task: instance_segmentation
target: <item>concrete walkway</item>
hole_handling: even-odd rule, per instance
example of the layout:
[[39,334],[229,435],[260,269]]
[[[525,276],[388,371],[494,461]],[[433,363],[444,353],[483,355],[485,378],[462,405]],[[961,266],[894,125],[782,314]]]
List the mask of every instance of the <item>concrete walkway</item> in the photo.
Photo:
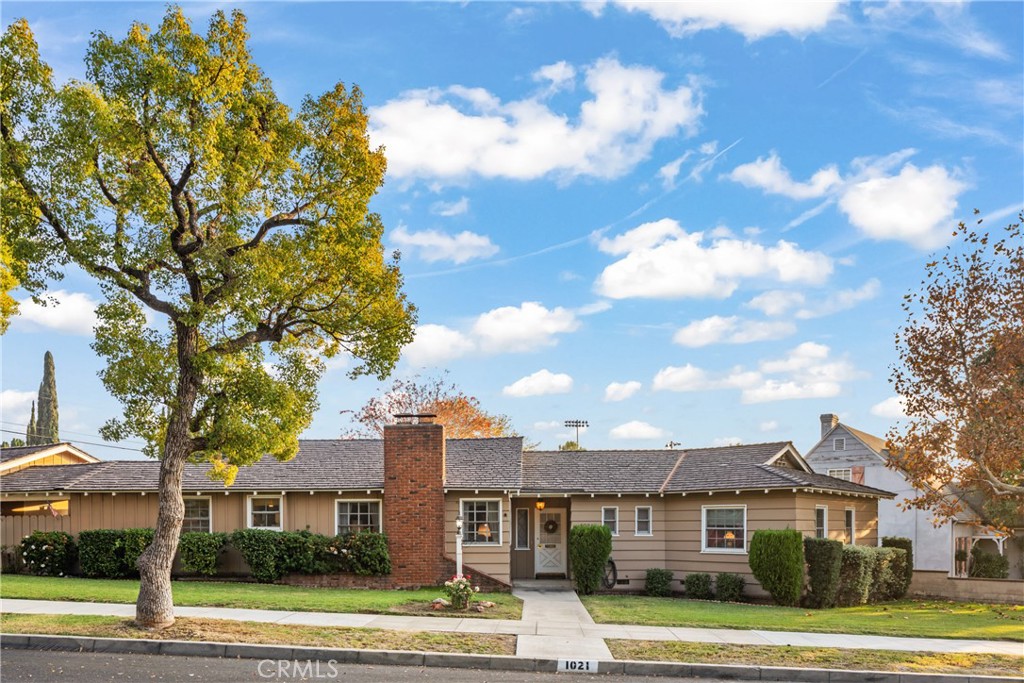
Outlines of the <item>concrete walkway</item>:
[[[958,653],[981,653],[1024,656],[1024,644],[1018,642],[921,638],[771,631],[594,624],[573,592],[534,588],[515,590],[514,594],[524,599],[523,620],[510,620],[307,612],[201,607],[175,607],[176,616],[301,625],[378,628],[396,630],[518,635],[527,645],[516,647],[519,656],[583,659],[611,659],[603,638],[787,646],[801,646]],[[0,613],[63,614],[134,617],[135,605],[125,604],[4,599],[0,603]],[[536,654],[545,643],[562,643],[553,654]],[[597,650],[596,641],[601,641],[601,649]]]

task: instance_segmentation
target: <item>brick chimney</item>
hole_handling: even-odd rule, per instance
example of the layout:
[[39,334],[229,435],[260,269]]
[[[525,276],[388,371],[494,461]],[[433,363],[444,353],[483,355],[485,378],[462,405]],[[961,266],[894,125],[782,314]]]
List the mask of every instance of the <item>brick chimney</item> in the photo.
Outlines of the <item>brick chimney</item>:
[[821,432],[821,438],[824,438],[835,426],[839,424],[839,419],[838,415],[832,414],[820,414]]
[[384,426],[384,472],[383,527],[387,535],[392,566],[391,579],[395,585],[405,587],[436,585],[447,577],[447,565],[444,559],[444,515],[445,437],[443,425],[434,423],[434,414],[402,414],[396,416],[398,424]]

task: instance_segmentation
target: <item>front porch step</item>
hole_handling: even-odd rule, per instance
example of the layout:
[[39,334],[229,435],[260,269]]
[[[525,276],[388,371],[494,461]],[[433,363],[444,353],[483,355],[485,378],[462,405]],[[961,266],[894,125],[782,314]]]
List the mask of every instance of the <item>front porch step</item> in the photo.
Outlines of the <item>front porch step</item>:
[[552,579],[513,579],[513,587],[517,589],[536,590],[573,590],[573,586],[571,580],[550,578]]

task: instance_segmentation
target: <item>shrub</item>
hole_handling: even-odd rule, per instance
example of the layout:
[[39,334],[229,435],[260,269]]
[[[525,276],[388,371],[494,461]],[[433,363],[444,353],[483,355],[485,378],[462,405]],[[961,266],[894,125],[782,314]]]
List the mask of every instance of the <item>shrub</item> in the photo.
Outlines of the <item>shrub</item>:
[[346,554],[345,563],[348,570],[363,576],[390,574],[392,569],[387,543],[387,536],[382,533],[367,531],[363,531],[348,536],[345,545]]
[[182,570],[188,573],[215,575],[218,556],[222,547],[227,543],[228,537],[226,533],[186,532],[180,536],[178,550]]
[[883,537],[881,543],[882,547],[891,547],[905,550],[905,560],[902,567],[902,580],[897,586],[893,599],[901,599],[908,591],[913,577],[914,569],[913,548],[911,539],[902,537]]
[[124,530],[116,529],[95,529],[80,532],[78,539],[80,566],[81,571],[86,577],[95,578],[122,578],[127,576],[127,567],[125,561],[125,537]]
[[842,560],[837,601],[838,606],[853,606],[867,603],[871,585],[876,554],[868,547],[844,544],[842,552]]
[[720,573],[716,575],[715,588],[715,596],[718,601],[725,602],[738,602],[742,601],[745,582],[744,576],[732,573]]
[[671,595],[671,583],[673,576],[672,571],[666,569],[656,568],[650,568],[646,572],[644,593],[647,595],[657,597],[667,597]]
[[803,542],[808,576],[808,593],[806,597],[807,606],[814,608],[826,608],[835,606],[840,582],[840,573],[842,562],[843,544],[835,540],[820,538],[805,538]]
[[279,560],[283,573],[293,572],[305,574],[325,574],[339,571],[341,567],[338,552],[330,553],[331,548],[337,549],[337,538],[312,533],[306,530],[292,532],[279,532],[280,551]]
[[898,600],[904,596],[908,587],[906,576],[906,568],[908,564],[907,554],[905,549],[898,547],[884,547],[879,549],[891,551],[890,566],[890,574],[888,582],[884,588],[884,600]]
[[456,576],[445,582],[442,589],[447,596],[453,609],[458,609],[462,610],[467,609],[475,593],[479,592],[479,587],[473,587],[471,583],[471,578],[468,574],[460,578]]
[[973,578],[987,578],[1004,579],[1008,578],[1009,570],[1009,562],[1007,557],[992,553],[988,553],[984,551],[976,546],[971,550],[971,563],[969,572],[969,576]]
[[882,548],[874,547],[869,549],[875,556],[875,561],[873,565],[871,585],[869,590],[868,603],[882,602],[889,599],[889,595],[893,589],[894,582],[903,580],[902,576],[898,577],[894,575],[894,557],[897,552],[903,552],[893,548]]
[[708,600],[712,599],[714,596],[712,589],[712,580],[710,574],[706,573],[694,573],[686,576],[683,582],[686,596],[691,599]]
[[33,574],[41,576],[63,576],[69,573],[75,562],[77,549],[73,537],[69,534],[59,531],[35,531],[21,541],[22,560],[26,569]]
[[22,560],[21,549],[20,545],[0,546],[0,572],[9,573],[18,573],[24,569],[24,563]]
[[123,571],[125,575],[138,575],[138,569],[137,564],[138,558],[152,542],[155,530],[147,528],[131,528],[123,530],[124,564]]
[[804,572],[803,537],[799,531],[791,529],[782,530],[756,530],[750,544],[748,561],[752,572],[763,588],[769,593],[776,604],[790,606],[798,605],[802,591]]
[[269,583],[275,581],[286,572],[280,561],[280,532],[263,529],[245,529],[233,532],[230,536],[231,543],[240,551],[250,568],[253,578],[260,582]]
[[586,595],[592,594],[601,584],[605,566],[611,553],[612,542],[610,529],[603,525],[576,525],[569,530],[569,552],[573,577],[578,591]]

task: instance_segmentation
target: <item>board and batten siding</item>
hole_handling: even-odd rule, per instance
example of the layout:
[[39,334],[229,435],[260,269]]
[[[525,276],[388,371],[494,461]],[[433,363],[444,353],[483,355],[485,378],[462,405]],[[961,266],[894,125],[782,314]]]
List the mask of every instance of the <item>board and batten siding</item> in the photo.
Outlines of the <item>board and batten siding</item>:
[[[615,562],[619,581],[628,580],[628,584],[620,584],[616,587],[623,590],[639,590],[643,588],[647,569],[666,567],[667,532],[665,499],[655,496],[634,495],[612,496],[574,496],[571,505],[571,526],[586,524],[602,524],[602,507],[617,507],[619,534],[612,538],[612,558]],[[652,535],[635,535],[636,507],[652,507]]]
[[450,491],[445,494],[444,526],[445,530],[445,555],[454,560],[456,554],[455,529],[455,519],[460,511],[460,500],[500,500],[501,544],[487,545],[463,544],[463,564],[473,568],[506,583],[511,583],[510,572],[510,560],[511,534],[513,522],[509,495],[501,491],[478,490],[480,491]]

